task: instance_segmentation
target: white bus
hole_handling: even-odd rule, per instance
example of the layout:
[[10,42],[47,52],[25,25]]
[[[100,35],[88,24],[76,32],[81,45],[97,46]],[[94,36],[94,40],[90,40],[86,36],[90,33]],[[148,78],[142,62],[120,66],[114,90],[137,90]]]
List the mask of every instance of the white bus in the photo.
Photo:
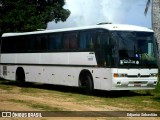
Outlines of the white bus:
[[16,81],[21,84],[25,82],[35,82],[47,84],[62,85],[66,86],[83,87],[90,92],[94,89],[103,90],[144,90],[153,89],[157,86],[158,64],[158,56],[156,39],[154,37],[154,32],[147,28],[137,26],[129,25],[107,24],[103,25],[99,25],[84,27],[54,30],[48,30],[31,32],[19,33],[4,33],[1,38],[1,45],[0,68],[0,76],[5,79],[12,80]]

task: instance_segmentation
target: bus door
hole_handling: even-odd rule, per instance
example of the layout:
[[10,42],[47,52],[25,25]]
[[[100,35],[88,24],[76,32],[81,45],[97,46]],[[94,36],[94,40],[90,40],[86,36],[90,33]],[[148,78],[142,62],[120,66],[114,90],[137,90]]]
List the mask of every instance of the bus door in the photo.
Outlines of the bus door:
[[99,82],[100,82],[100,88],[103,89],[110,89],[111,83],[111,54],[112,48],[110,47],[110,43],[108,31],[103,30],[99,30],[98,33],[97,37],[96,50],[96,57],[98,66],[97,73],[98,77],[99,75],[99,80],[96,81]]

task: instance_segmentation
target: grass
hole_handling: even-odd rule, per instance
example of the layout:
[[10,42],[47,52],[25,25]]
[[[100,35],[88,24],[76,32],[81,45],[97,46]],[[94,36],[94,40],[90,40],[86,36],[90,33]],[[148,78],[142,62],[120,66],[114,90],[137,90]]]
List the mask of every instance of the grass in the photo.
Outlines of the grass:
[[15,99],[10,99],[7,101],[17,103],[29,106],[29,107],[34,108],[39,110],[50,111],[64,111],[64,109],[59,107],[53,107],[43,104],[39,103],[35,103],[35,101],[33,104],[33,101],[17,100]]
[[[145,91],[123,91],[113,92],[99,91],[95,91],[95,94],[92,96],[84,95],[81,89],[68,87],[49,85],[45,85],[29,84],[25,87],[20,88],[20,93],[24,94],[28,94],[34,96],[39,96],[44,95],[49,96],[53,98],[58,98],[58,100],[63,101],[67,101],[90,106],[101,107],[110,106],[128,109],[131,109],[139,111],[144,110],[160,110],[160,83],[159,83],[156,88],[155,90]],[[52,111],[62,111],[65,109],[58,107],[52,107],[45,104],[35,103],[31,104],[31,102],[30,101],[26,101],[16,100],[11,99],[10,101],[15,102],[29,106],[36,109]],[[0,80],[0,89],[11,91],[16,87],[15,83],[7,81],[4,81]]]
[[40,92],[36,89],[34,88],[23,88],[19,91],[22,93],[30,93],[28,94],[33,93],[35,94]]
[[4,90],[11,91],[13,88],[13,86],[3,85],[0,84],[0,88]]
[[95,95],[93,96],[89,96],[81,94],[77,94],[67,93],[66,96],[69,97],[73,97],[76,102],[80,104],[84,104],[94,106],[111,106],[123,108],[129,109],[140,110],[160,110],[160,83],[159,83],[156,88],[155,90],[139,91],[120,91],[112,92],[100,91],[96,91]]
[[1,89],[9,91],[13,89],[15,87],[11,85],[7,85],[11,83],[12,82],[8,81],[0,80],[0,87]]
[[80,94],[66,93],[66,97],[69,98],[67,97],[73,98],[76,103],[89,105],[94,106],[111,106],[123,108],[138,110],[160,110],[160,85],[159,83],[155,90],[145,91],[125,91],[111,92],[97,91],[94,96],[87,96],[89,95]]

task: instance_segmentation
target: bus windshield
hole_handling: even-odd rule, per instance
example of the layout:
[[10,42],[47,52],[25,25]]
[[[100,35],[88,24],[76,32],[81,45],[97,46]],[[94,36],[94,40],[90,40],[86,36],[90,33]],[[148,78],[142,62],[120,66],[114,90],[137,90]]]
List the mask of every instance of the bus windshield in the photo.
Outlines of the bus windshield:
[[154,34],[151,32],[137,32],[119,31],[114,31],[111,36],[112,38],[115,42],[117,47],[118,53],[118,66],[121,68],[127,67],[152,68],[157,68],[158,66],[157,48],[156,39],[155,41]]

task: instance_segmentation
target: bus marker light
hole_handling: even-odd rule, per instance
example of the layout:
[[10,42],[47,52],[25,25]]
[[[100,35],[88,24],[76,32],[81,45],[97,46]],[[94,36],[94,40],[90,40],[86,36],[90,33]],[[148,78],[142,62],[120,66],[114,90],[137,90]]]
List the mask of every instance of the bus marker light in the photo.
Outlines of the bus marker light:
[[118,78],[118,74],[116,73],[114,73],[114,78]]
[[114,78],[122,77],[126,77],[128,75],[124,74],[120,74],[114,73]]

